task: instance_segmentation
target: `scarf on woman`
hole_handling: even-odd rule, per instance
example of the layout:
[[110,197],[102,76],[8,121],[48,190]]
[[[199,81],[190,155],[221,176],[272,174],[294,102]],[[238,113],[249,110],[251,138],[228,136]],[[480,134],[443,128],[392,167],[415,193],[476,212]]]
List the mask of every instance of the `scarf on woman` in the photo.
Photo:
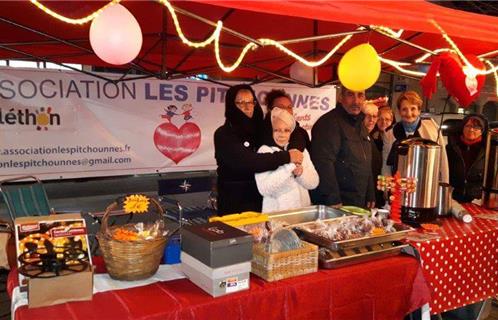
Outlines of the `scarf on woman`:
[[407,123],[403,121],[402,122],[403,127],[405,132],[407,136],[409,135],[413,135],[417,129],[419,124],[421,120],[420,116],[412,123]]
[[[254,149],[258,149],[261,143],[261,138],[260,136],[263,130],[263,113],[261,107],[257,101],[255,93],[253,89],[248,85],[243,84],[239,85],[236,85],[232,87],[227,91],[225,101],[225,113],[226,121],[234,130],[239,137],[243,140],[249,142]],[[241,90],[247,90],[251,92],[256,103],[254,107],[254,112],[252,118],[247,117],[235,104],[236,95]]]

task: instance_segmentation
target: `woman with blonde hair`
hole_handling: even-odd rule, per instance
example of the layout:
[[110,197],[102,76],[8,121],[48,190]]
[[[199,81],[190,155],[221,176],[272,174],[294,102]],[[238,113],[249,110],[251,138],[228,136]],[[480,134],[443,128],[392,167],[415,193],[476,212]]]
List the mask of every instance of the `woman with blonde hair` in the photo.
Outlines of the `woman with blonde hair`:
[[383,148],[383,139],[386,131],[388,131],[395,123],[395,119],[393,111],[390,106],[386,105],[378,108],[378,113],[377,122],[375,128],[369,133],[374,142],[378,151],[382,154]]
[[395,124],[395,119],[393,111],[390,106],[386,105],[379,108],[379,112],[377,124],[377,129],[378,127],[379,131],[384,132],[388,130],[391,126]]
[[397,99],[397,107],[401,117],[401,121],[395,124],[392,129],[388,130],[384,136],[383,158],[384,164],[382,171],[384,175],[393,175],[397,169],[397,154],[396,150],[398,145],[404,140],[414,137],[419,137],[425,139],[431,140],[437,143],[441,146],[440,176],[438,181],[448,183],[449,177],[448,161],[445,148],[445,143],[442,134],[439,133],[439,127],[433,119],[427,118],[421,119],[421,113],[423,101],[415,91],[406,91]]
[[[268,212],[299,208],[311,205],[310,197],[308,191],[317,188],[319,181],[319,177],[308,152],[305,148],[303,154],[303,161],[301,165],[292,163],[282,165],[275,170],[255,174],[255,178],[258,189],[263,197],[263,201],[262,212]],[[275,153],[284,152],[288,148],[291,135],[296,127],[296,121],[292,114],[281,108],[274,108],[270,114],[273,133],[273,142],[269,145],[264,145],[259,148],[258,153]]]

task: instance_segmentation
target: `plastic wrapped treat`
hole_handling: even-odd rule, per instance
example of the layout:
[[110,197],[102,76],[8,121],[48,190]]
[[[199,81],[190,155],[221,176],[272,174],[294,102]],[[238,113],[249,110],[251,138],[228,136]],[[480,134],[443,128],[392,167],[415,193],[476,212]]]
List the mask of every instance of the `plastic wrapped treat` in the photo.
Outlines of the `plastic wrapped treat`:
[[297,249],[302,246],[301,241],[294,231],[287,229],[280,229],[273,233],[271,237],[267,242],[265,246],[265,251],[272,253],[282,252]]
[[339,221],[324,221],[318,220],[311,224],[301,227],[305,231],[314,233],[318,236],[335,241],[339,241],[378,235],[397,231],[394,227],[394,221],[384,218],[380,215],[375,215],[370,217],[352,217],[348,219],[342,219]]

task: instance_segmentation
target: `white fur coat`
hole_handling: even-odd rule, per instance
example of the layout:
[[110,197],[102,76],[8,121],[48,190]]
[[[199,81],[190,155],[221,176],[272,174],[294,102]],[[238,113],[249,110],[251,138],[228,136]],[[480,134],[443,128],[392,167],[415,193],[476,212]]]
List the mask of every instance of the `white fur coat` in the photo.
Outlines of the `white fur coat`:
[[[275,170],[255,174],[255,177],[258,189],[263,198],[262,212],[269,212],[293,209],[309,206],[311,203],[308,191],[316,188],[319,183],[319,176],[312,163],[308,151],[304,149],[303,156],[303,173],[298,177],[293,176],[293,170],[297,167],[292,163],[286,164],[279,167]],[[280,148],[262,145],[257,153],[268,153],[279,152]]]

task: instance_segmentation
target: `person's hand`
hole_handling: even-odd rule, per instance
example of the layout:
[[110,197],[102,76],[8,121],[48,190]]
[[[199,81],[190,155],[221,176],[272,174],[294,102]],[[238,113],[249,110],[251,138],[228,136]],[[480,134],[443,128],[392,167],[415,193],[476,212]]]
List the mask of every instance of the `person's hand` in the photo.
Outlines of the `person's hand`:
[[293,173],[296,177],[300,176],[303,172],[303,168],[302,165],[298,165],[300,164],[296,165],[296,167],[293,171]]
[[342,203],[337,203],[339,204],[330,205],[330,207],[336,209],[340,209],[342,207]]
[[375,201],[371,201],[367,202],[367,207],[370,209],[375,208]]
[[300,164],[302,163],[303,159],[303,153],[300,151],[296,149],[291,149],[290,151],[289,149],[290,161],[291,163]]

